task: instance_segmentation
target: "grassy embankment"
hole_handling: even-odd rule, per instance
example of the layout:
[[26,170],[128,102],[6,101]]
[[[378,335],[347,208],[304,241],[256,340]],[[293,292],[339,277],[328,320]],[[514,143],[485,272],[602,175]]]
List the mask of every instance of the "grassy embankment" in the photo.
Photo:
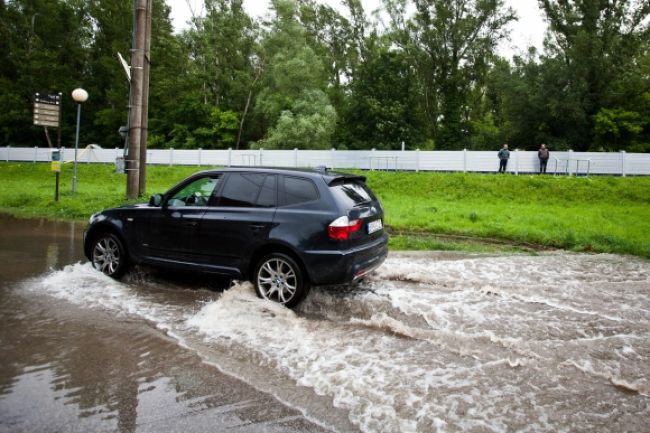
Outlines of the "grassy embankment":
[[[547,176],[519,176],[486,174],[365,172],[369,184],[381,199],[386,210],[386,223],[394,234],[391,241],[394,249],[457,249],[483,251],[527,249],[530,244],[584,251],[627,253],[650,258],[650,178],[626,178],[606,177],[574,178]],[[71,166],[67,163],[61,175],[61,197],[58,203],[54,201],[54,174],[50,172],[48,164],[14,163],[0,163],[0,211],[18,216],[66,219],[85,219],[94,211],[124,203],[125,176],[113,173],[113,165],[79,164],[77,194],[71,194]],[[196,171],[198,167],[179,167],[153,166],[148,169],[148,193],[162,192],[186,176]]]

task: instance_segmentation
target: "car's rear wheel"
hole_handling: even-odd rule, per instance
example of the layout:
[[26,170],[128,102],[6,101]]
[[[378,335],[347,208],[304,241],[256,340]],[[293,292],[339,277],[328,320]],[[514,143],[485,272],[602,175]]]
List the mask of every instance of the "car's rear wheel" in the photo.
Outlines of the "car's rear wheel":
[[124,274],[126,270],[128,262],[126,251],[120,239],[112,233],[103,233],[95,238],[92,245],[92,263],[95,268],[110,277],[117,278]]
[[272,253],[262,258],[256,267],[254,280],[256,291],[259,297],[283,304],[288,307],[293,307],[302,301],[309,291],[309,285],[299,265],[290,256],[280,253]]

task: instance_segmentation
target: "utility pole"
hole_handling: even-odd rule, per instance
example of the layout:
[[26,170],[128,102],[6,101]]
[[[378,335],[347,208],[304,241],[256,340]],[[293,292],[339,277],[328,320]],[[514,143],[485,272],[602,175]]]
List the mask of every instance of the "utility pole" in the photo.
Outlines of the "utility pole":
[[140,153],[139,188],[139,196],[146,195],[146,174],[147,152],[148,124],[148,110],[149,88],[150,64],[151,31],[152,17],[152,8],[153,0],[147,0],[146,13],[145,45],[143,79],[142,114]]
[[[142,148],[146,153],[146,128],[143,143],[143,106],[145,90],[144,86],[145,64],[145,53],[147,45],[147,9],[151,0],[135,0],[133,47],[131,51],[131,77],[129,119],[129,146],[127,158],[127,199],[136,199],[140,193],[140,184],[141,156]],[[148,86],[148,66],[147,69],[147,82]]]

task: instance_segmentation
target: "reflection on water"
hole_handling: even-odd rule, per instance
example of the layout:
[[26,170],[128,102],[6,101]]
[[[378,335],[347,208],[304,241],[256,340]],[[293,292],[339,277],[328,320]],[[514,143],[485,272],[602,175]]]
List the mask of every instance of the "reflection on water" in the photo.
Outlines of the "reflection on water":
[[0,264],[2,272],[2,282],[6,284],[19,278],[42,273],[52,269],[58,269],[66,265],[83,259],[82,242],[83,224],[73,221],[50,221],[42,219],[18,219],[0,214]]
[[[0,273],[3,277],[0,289],[0,432],[78,432],[101,431],[137,432],[181,431],[190,432],[235,430],[247,432],[328,431],[309,422],[296,411],[280,404],[273,397],[255,390],[205,364],[191,351],[185,349],[143,320],[116,313],[84,309],[25,288],[38,286],[45,272],[82,260],[81,241],[83,224],[28,220],[0,217]],[[151,294],[175,303],[179,308],[188,303],[193,304],[202,298],[217,296],[213,292],[191,288],[172,291],[162,288],[150,288]]]

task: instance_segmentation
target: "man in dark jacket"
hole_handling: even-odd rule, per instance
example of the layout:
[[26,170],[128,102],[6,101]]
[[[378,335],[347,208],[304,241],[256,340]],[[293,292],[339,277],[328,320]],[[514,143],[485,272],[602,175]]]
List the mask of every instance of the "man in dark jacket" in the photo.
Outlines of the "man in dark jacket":
[[542,174],[542,173],[546,173],[547,165],[548,160],[550,156],[549,150],[546,148],[545,144],[541,144],[540,148],[538,151],[538,156],[540,163],[540,169],[539,173]]
[[510,155],[510,153],[508,149],[508,144],[503,144],[503,146],[498,153],[498,157],[500,161],[499,172],[500,173],[505,173],[507,165]]

